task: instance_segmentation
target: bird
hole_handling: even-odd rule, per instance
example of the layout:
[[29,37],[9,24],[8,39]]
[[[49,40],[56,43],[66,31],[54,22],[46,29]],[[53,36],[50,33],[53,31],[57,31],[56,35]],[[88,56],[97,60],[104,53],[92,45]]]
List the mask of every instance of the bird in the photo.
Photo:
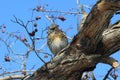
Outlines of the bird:
[[68,44],[68,39],[65,33],[60,29],[59,30],[59,25],[58,25],[54,23],[53,23],[49,26],[48,30],[47,43],[50,50],[53,54],[55,57],[59,51],[60,52],[63,48],[64,49]]

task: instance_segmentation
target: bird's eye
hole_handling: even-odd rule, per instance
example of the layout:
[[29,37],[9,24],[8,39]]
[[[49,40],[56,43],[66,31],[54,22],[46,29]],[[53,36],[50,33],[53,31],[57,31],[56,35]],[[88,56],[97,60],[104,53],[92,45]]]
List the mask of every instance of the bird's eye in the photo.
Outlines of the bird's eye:
[[55,30],[55,28],[51,28],[51,30]]

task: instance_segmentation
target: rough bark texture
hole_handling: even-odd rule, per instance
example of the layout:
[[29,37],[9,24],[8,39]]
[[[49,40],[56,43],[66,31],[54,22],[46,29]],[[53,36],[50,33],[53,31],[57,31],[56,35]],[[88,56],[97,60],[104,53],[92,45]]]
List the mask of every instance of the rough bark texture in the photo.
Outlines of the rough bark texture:
[[109,56],[120,49],[120,22],[118,22],[110,27],[109,28],[110,20],[116,11],[120,10],[120,0],[99,0],[93,7],[91,11],[88,15],[83,25],[77,35],[75,36],[70,44],[50,61],[36,71],[34,74],[24,80],[79,80],[82,75],[83,72],[86,71],[93,70],[97,64],[101,62],[109,64],[113,67],[117,67],[119,65],[116,60],[110,57]]

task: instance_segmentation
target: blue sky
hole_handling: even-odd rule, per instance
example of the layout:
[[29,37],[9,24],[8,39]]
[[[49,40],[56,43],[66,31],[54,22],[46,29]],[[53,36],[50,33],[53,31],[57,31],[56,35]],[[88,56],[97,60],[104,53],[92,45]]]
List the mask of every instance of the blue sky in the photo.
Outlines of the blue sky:
[[[69,9],[73,9],[75,11],[76,7],[77,9],[76,1],[74,0],[9,0],[3,0],[1,1],[0,2],[0,12],[1,10],[0,17],[0,25],[6,24],[5,25],[7,26],[6,31],[7,32],[16,32],[16,31],[20,32],[19,34],[28,38],[28,37],[27,33],[26,33],[24,28],[23,28],[17,24],[14,23],[10,21],[11,19],[14,20],[13,14],[14,15],[18,18],[26,22],[31,19],[32,13],[32,9],[37,7],[36,6],[38,5],[45,6],[45,7],[47,10],[52,10],[65,11],[67,12],[71,10]],[[57,23],[58,24],[59,24],[61,29],[66,32],[67,36],[71,37],[72,39],[77,32],[77,25],[76,16],[72,15],[68,15],[57,13],[44,13],[48,15],[53,15],[57,16],[61,15],[65,17],[66,19],[67,20],[63,22],[59,20],[54,21]],[[13,63],[9,62],[6,63],[4,60],[4,58],[6,55],[10,55],[12,59],[18,61],[16,62],[21,62],[21,58],[17,57],[14,55],[8,52],[5,46],[1,41],[0,44],[0,67],[4,68],[1,70],[0,69],[0,74],[1,74],[3,70],[10,71],[17,70],[21,68],[21,65],[17,63]],[[35,69],[39,68],[43,64],[37,57],[33,52],[31,52],[28,58],[27,63],[27,69]],[[34,12],[33,17],[34,18],[37,16],[41,16],[41,20],[37,22],[39,31],[38,32],[36,36],[39,37],[40,37],[41,31],[46,28],[46,27],[50,25],[50,23],[45,17],[43,14],[43,13]],[[11,39],[7,41],[12,45],[12,46],[15,51],[22,54],[26,52],[27,50],[27,48],[19,41],[13,42],[16,40],[9,38]],[[107,71],[110,67],[110,66],[102,64],[99,64],[95,70],[95,74],[99,80],[101,79],[102,80],[100,76],[106,73],[107,73]],[[80,0],[80,4],[81,3],[85,5],[93,6],[97,0]],[[40,41],[42,40],[35,42],[38,44],[37,47],[38,48],[40,48],[46,41],[47,40]],[[119,55],[120,57],[120,51],[113,55],[113,57],[120,61]],[[4,35],[6,34],[1,34],[0,32],[0,38],[1,38],[5,40],[9,37]],[[46,45],[43,50],[45,52],[51,53]],[[41,54],[41,56],[46,62],[49,61],[50,57],[46,58],[45,59],[43,54]],[[113,17],[112,22],[114,22],[119,19],[120,19],[120,16],[116,17],[118,18],[114,18]],[[46,31],[42,34],[44,34],[44,37],[48,36],[46,34],[47,31]],[[89,12],[89,9],[84,9],[88,12]],[[68,31],[65,31],[70,28],[70,27],[72,28]],[[28,26],[32,27],[32,24],[31,24]],[[101,69],[104,72],[102,73],[101,74]],[[48,3],[48,7],[46,5],[47,5]],[[30,29],[31,32],[31,27]],[[30,40],[29,38],[28,40]]]

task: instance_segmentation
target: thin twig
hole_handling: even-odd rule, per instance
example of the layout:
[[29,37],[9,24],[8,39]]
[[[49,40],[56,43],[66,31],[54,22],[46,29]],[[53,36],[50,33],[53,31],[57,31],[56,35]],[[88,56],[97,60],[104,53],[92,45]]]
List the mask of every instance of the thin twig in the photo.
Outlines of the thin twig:
[[34,51],[35,53],[40,60],[45,64],[47,63],[39,56],[39,55],[35,49]]
[[29,32],[27,28],[28,23],[29,25],[29,20],[25,25],[24,23],[21,19],[17,19],[16,15],[15,17],[14,15],[15,21],[14,20],[10,20],[13,22],[18,24],[23,27],[24,27],[24,28],[29,36],[32,42],[33,42],[32,38],[29,34]]
[[44,14],[44,15],[51,23],[55,23],[54,22],[48,15]]
[[110,68],[107,73],[103,79],[104,80],[106,80],[108,77],[110,73],[114,68]]
[[19,54],[15,52],[12,48],[7,42],[0,38],[0,39],[7,47],[9,53],[12,52],[13,54],[23,56],[22,54]]
[[[18,18],[14,16],[15,20],[16,21],[12,20],[11,21],[20,25],[24,28],[29,36],[31,41],[32,41],[32,46],[30,46],[30,47],[35,53],[40,60],[44,63],[46,62],[38,55],[38,54],[35,49],[35,37],[30,36],[29,33],[28,28],[27,30],[27,25],[28,25],[30,21],[27,22],[25,26],[24,22],[20,19],[18,19]],[[33,48],[31,48],[31,47],[32,47]]]
[[80,14],[82,13],[76,12],[67,12],[63,11],[51,10],[40,10],[40,12],[53,12],[58,13],[71,14]]
[[10,75],[19,73],[20,72],[25,72],[23,71],[28,72],[34,72],[36,70],[18,70],[16,71],[8,72],[4,72],[1,74],[0,75],[1,76],[10,74]]

